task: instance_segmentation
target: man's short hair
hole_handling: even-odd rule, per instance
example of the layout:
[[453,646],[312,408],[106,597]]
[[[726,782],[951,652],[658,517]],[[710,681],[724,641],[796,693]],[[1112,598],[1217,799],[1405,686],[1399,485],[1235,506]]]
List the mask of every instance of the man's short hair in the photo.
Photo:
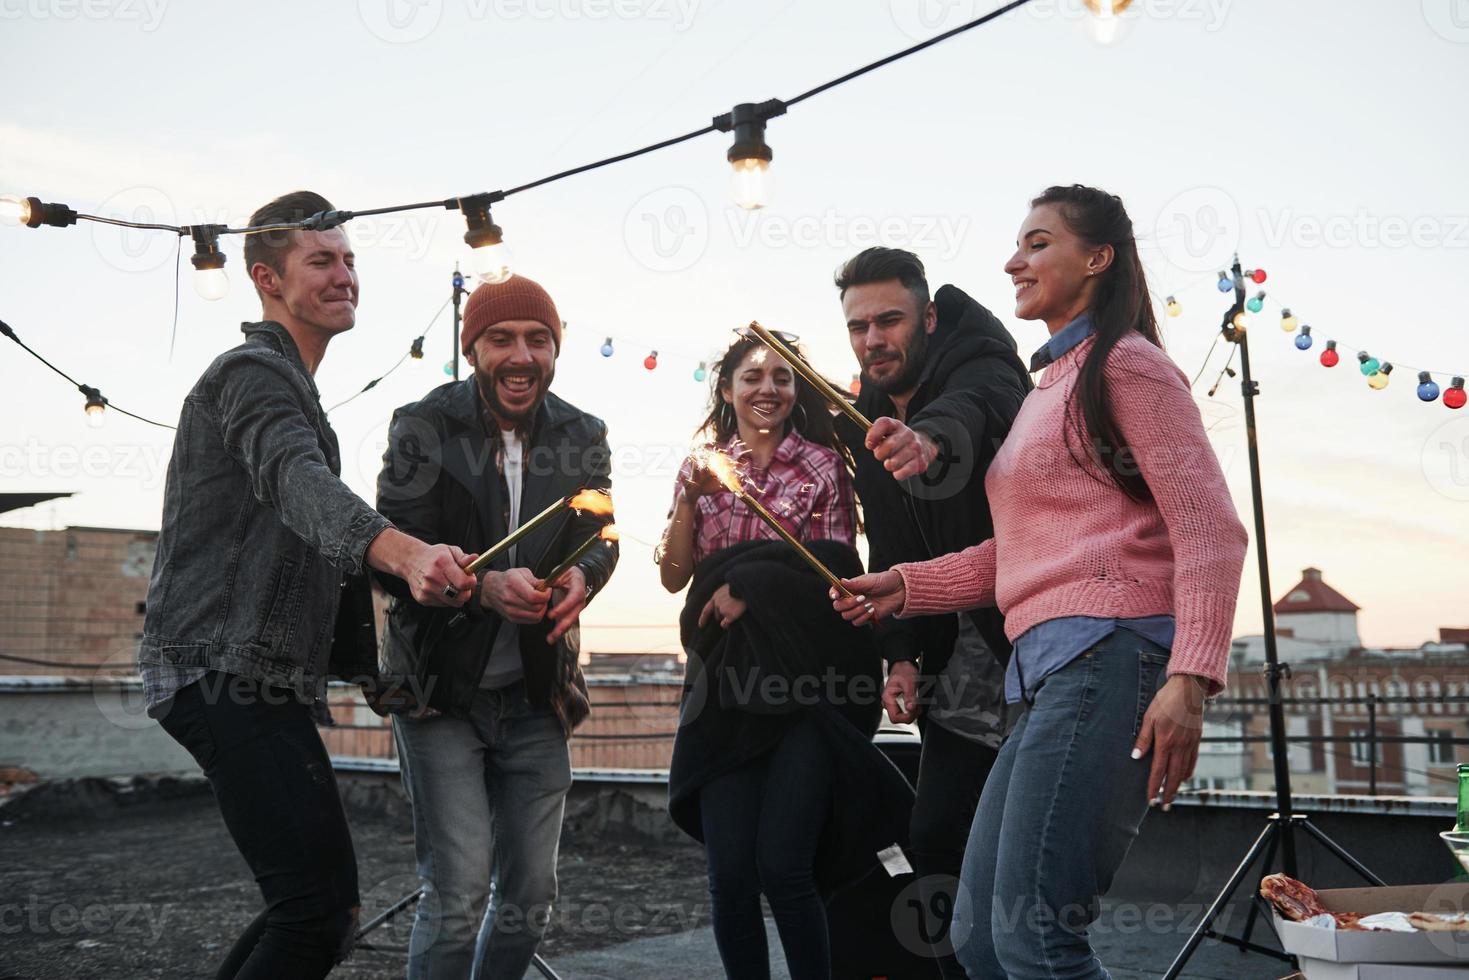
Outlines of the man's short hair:
[[864,250],[845,263],[839,270],[835,278],[835,284],[842,298],[849,287],[897,279],[912,295],[920,317],[931,299],[923,263],[915,253],[900,249],[874,246]]
[[[259,226],[299,222],[319,212],[333,210],[331,203],[321,195],[310,191],[295,191],[279,197],[260,208],[250,218],[250,226]],[[276,231],[245,235],[244,258],[247,276],[255,263],[263,263],[280,275],[284,273],[284,260],[291,247],[293,239],[290,231]]]

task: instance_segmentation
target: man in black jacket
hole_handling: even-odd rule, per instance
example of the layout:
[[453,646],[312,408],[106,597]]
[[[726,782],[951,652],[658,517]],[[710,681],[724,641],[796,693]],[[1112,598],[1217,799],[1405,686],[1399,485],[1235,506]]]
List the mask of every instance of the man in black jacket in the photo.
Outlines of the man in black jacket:
[[[379,579],[392,596],[383,657],[387,671],[408,676],[431,708],[427,716],[394,719],[404,784],[412,804],[419,873],[427,890],[418,908],[409,952],[409,978],[479,977],[520,978],[530,964],[556,898],[556,858],[565,798],[571,779],[568,737],[590,710],[579,662],[579,614],[610,577],[618,556],[615,543],[598,544],[548,591],[540,587],[542,577],[611,519],[610,497],[601,512],[571,510],[530,534],[480,572],[463,613],[424,607],[391,575]],[[529,278],[515,277],[477,287],[465,307],[461,346],[474,371],[472,378],[442,386],[394,415],[378,489],[380,509],[408,533],[438,535],[481,553],[554,502],[583,488],[610,489],[610,459],[604,423],[549,393],[563,326],[550,295]]]
[[[875,246],[847,261],[836,277],[851,344],[862,370],[858,409],[875,424],[865,436],[844,416],[837,416],[840,434],[855,455],[855,487],[862,503],[872,571],[906,561],[919,561],[977,544],[994,534],[984,486],[985,473],[1032,385],[1011,336],[989,311],[951,284],[941,287],[931,301],[923,266],[916,254]],[[926,937],[945,977],[963,978],[947,935],[949,913],[969,831],[978,800],[1004,734],[1003,672],[1010,650],[999,611],[989,607],[951,615],[884,621],[880,641],[889,672],[882,700],[893,722],[919,721],[923,744],[910,838],[927,918]]]

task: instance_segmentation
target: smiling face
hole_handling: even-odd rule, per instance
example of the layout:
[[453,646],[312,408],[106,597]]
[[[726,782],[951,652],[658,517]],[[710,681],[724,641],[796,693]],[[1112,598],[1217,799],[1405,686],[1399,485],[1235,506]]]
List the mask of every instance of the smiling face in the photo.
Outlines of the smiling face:
[[287,317],[332,336],[350,329],[355,325],[355,312],[359,299],[359,285],[352,248],[344,230],[337,228],[327,231],[291,231],[289,246],[281,257],[279,273],[264,262],[256,262],[250,271],[267,311],[267,318],[285,321]]
[[789,364],[762,344],[752,348],[732,371],[728,383],[721,384],[720,393],[724,402],[732,406],[741,427],[757,431],[780,431],[790,416],[796,402],[796,377]]
[[1091,307],[1097,278],[1111,263],[1112,246],[1092,246],[1070,230],[1058,205],[1044,204],[1031,210],[1020,230],[1016,251],[1003,268],[1015,286],[1017,318],[1044,321],[1058,329]]
[[924,367],[928,336],[936,327],[936,313],[931,301],[921,311],[912,292],[898,278],[849,286],[842,297],[843,312],[847,322],[850,343],[867,380],[889,395],[900,395],[912,390],[916,385]]
[[531,419],[549,388],[554,377],[556,350],[554,337],[549,327],[535,320],[506,320],[493,324],[481,333],[465,356],[475,371],[481,393],[502,429],[516,428]]

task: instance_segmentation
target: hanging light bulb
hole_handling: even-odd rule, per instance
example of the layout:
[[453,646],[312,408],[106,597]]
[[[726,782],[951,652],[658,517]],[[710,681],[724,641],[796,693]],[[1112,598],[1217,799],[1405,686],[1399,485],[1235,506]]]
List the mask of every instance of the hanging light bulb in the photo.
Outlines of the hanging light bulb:
[[654,370],[658,365],[658,355],[655,349],[644,359],[643,364],[646,369],[650,371]]
[[777,98],[761,103],[740,103],[731,112],[714,118],[713,127],[723,132],[734,132],[734,142],[726,156],[732,167],[731,188],[736,205],[747,210],[761,208],[769,203],[769,166],[774,154],[764,137],[767,120],[786,113],[786,105]]
[[1298,323],[1297,319],[1291,312],[1289,308],[1282,308],[1281,329],[1284,332],[1290,333],[1295,331]]
[[423,347],[424,337],[421,336],[414,339],[411,345],[409,354],[412,359],[421,360],[424,355]]
[[229,292],[229,281],[224,269],[226,257],[219,247],[219,236],[226,228],[222,225],[199,225],[188,228],[195,243],[195,252],[190,261],[196,270],[193,278],[196,291],[205,300],[216,301],[224,297]]
[[1393,369],[1393,365],[1389,362],[1383,362],[1380,366],[1377,372],[1371,375],[1368,380],[1369,386],[1375,390],[1381,390],[1387,387],[1389,383],[1389,377]]
[[504,245],[502,229],[492,221],[490,206],[503,198],[503,193],[476,194],[453,202],[465,216],[467,228],[463,241],[472,248],[471,267],[477,277],[486,283],[503,283],[512,276],[512,257],[508,246]]
[[446,376],[453,377],[455,368],[455,362],[451,360],[446,362],[443,367],[443,371]]
[[1440,388],[1432,379],[1430,372],[1426,371],[1420,371],[1418,376],[1419,382],[1417,389],[1417,395],[1423,402],[1431,402],[1436,400],[1440,393]]
[[78,217],[77,212],[62,204],[48,204],[34,197],[21,197],[13,195],[0,196],[0,225],[25,225],[32,228],[39,228],[42,224],[57,227],[64,227],[75,224]]
[[702,382],[706,380],[707,376],[707,362],[701,361],[695,370],[693,377],[696,382]]
[[859,395],[861,386],[860,375],[853,373],[851,381],[849,384],[849,393],[855,396]]
[[1168,317],[1178,317],[1181,313],[1181,306],[1178,302],[1175,297],[1170,295],[1166,299],[1165,306]]
[[1232,279],[1226,272],[1220,271],[1219,278],[1217,284],[1218,290],[1222,293],[1227,293],[1233,289],[1233,284]]
[[79,388],[86,398],[84,409],[88,426],[94,429],[100,428],[105,420],[104,415],[108,400],[96,389],[82,384]]
[[1366,351],[1359,352],[1358,357],[1361,373],[1365,376],[1369,377],[1379,370],[1380,364],[1378,360],[1370,356]]
[[613,356],[614,351],[612,339],[609,335],[600,348],[601,355],[605,358],[609,358]]
[[1309,325],[1301,326],[1301,331],[1295,338],[1294,342],[1297,349],[1304,351],[1310,349],[1313,343],[1311,335],[1311,328]]
[[1265,291],[1259,291],[1256,296],[1250,298],[1246,304],[1247,309],[1252,313],[1259,313],[1263,308],[1265,296]]
[[1333,340],[1328,340],[1324,349],[1320,357],[1320,362],[1323,366],[1328,368],[1335,367],[1339,362],[1339,355],[1336,350],[1337,342]]
[[30,205],[28,200],[12,195],[0,196],[0,225],[15,226],[28,223],[30,215]]
[[1267,279],[1267,274],[1265,270],[1260,269],[1246,271],[1245,275],[1252,281],[1257,284],[1263,284]]
[[1232,323],[1235,329],[1240,332],[1246,332],[1250,323],[1250,319],[1249,314],[1242,310],[1235,314],[1232,320]]
[[1450,388],[1443,392],[1443,402],[1447,408],[1458,410],[1466,404],[1465,380],[1464,376],[1454,376]]

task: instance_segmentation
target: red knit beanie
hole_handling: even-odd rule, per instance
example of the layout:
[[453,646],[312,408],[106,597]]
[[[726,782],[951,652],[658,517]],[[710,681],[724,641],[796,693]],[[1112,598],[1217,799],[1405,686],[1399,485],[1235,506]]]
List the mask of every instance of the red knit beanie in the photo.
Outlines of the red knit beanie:
[[562,337],[562,323],[554,303],[544,288],[529,278],[517,274],[502,283],[482,283],[474,290],[466,304],[462,319],[461,350],[467,355],[481,334],[494,324],[509,320],[533,320],[542,323],[551,330],[558,355]]

